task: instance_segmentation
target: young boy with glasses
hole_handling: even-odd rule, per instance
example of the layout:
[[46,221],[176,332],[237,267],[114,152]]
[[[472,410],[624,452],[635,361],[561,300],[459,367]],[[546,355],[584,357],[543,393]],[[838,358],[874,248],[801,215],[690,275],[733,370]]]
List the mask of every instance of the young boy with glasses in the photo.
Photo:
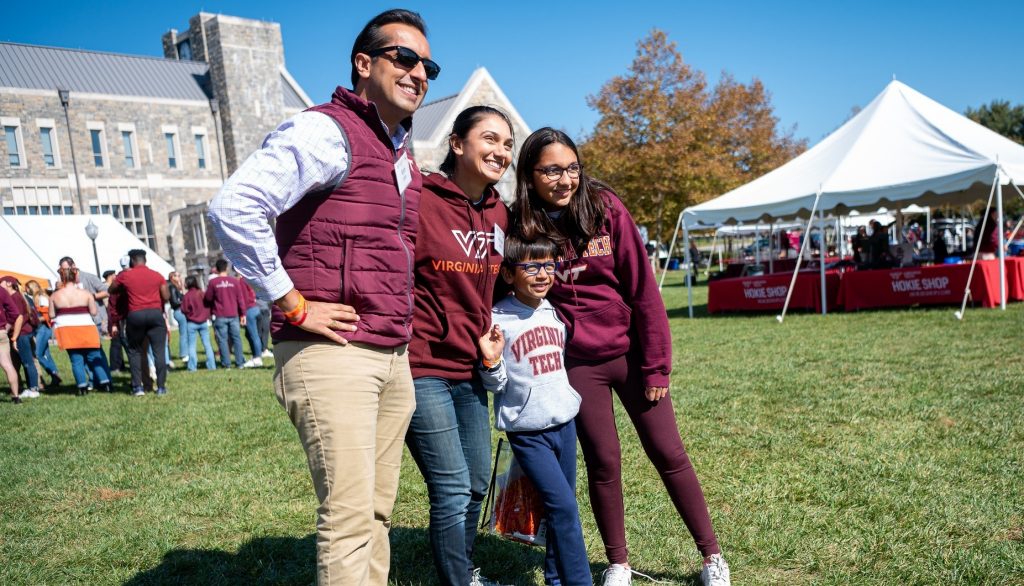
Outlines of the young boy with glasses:
[[569,384],[563,361],[566,338],[566,327],[545,298],[555,278],[557,245],[543,236],[529,243],[510,235],[505,241],[501,277],[513,288],[513,294],[495,304],[492,311],[492,327],[479,341],[482,356],[481,375],[484,387],[495,394],[494,405],[496,428],[507,433],[508,441],[519,464],[534,485],[543,502],[548,533],[544,572],[545,584],[592,585],[575,492],[576,464],[576,436],[574,418],[579,409],[581,398]]

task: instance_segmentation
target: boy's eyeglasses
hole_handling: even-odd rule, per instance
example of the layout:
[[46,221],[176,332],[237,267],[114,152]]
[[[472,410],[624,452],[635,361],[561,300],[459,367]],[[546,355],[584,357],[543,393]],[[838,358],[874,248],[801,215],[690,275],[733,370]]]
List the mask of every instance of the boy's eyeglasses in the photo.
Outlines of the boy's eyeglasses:
[[[409,69],[413,68],[422,61],[426,75],[429,80],[435,80],[439,75],[441,68],[437,63],[428,58],[422,58],[413,50],[403,46],[389,46],[371,50],[365,53],[371,57],[375,57],[384,55],[394,62],[403,67]],[[395,50],[395,56],[385,55],[385,54]]]
[[544,175],[549,181],[558,181],[562,176],[566,172],[571,179],[575,179],[579,177],[582,169],[582,164],[574,163],[565,168],[557,166],[552,166],[534,169],[535,171]]
[[513,266],[521,268],[526,275],[531,276],[537,275],[540,271],[542,267],[547,274],[553,274],[558,266],[558,263],[554,261],[548,261],[544,262],[513,263]]

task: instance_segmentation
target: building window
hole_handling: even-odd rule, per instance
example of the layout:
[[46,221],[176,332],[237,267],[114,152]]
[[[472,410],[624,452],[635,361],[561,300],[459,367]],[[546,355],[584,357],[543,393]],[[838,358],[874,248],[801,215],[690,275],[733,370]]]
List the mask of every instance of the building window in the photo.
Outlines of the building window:
[[9,197],[5,195],[2,202],[4,214],[13,215],[62,215],[66,213],[70,214],[72,209],[70,201],[64,201],[60,188],[56,186],[26,187],[12,187]]
[[8,165],[15,168],[23,168],[27,166],[23,144],[21,125],[20,119],[11,117],[0,117],[0,125],[2,125],[4,132],[4,141],[6,145]]
[[164,134],[168,155],[168,167],[173,169],[177,167],[177,155],[175,134],[170,132]]
[[103,167],[104,165],[102,130],[94,129],[90,129],[91,143],[95,167]]
[[206,156],[205,135],[201,134],[195,134],[195,146],[197,154],[197,163],[199,169],[206,169]]
[[202,216],[200,216],[196,222],[192,223],[193,240],[195,248],[195,253],[200,254],[205,254],[208,252],[206,235],[204,229]]
[[121,131],[125,156],[125,163],[128,168],[136,168],[136,156],[134,136],[134,132],[129,130],[123,130]]
[[97,186],[97,200],[90,202],[90,210],[96,209],[99,213],[112,215],[134,235],[152,249],[156,248],[156,239],[154,235],[153,217],[150,202],[142,197],[140,189],[135,186]]
[[44,162],[47,167],[56,167],[56,162],[54,153],[53,136],[53,129],[44,127],[40,129],[40,133],[43,157]]
[[178,43],[178,55],[180,60],[192,60],[193,56],[191,48],[190,41],[186,39]]

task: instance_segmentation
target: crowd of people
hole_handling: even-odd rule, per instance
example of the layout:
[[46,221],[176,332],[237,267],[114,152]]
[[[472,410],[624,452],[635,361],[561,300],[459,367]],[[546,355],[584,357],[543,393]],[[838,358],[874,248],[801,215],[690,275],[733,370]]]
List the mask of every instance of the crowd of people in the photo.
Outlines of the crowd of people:
[[[473,561],[481,506],[487,493],[491,451],[489,406],[544,505],[546,526],[545,584],[593,584],[575,492],[577,439],[582,449],[591,503],[609,564],[601,581],[606,586],[630,585],[633,575],[626,541],[622,457],[614,414],[617,396],[702,559],[699,576],[705,586],[731,583],[698,478],[682,442],[669,388],[673,352],[667,317],[640,234],[613,188],[589,176],[575,144],[564,132],[545,127],[526,137],[517,156],[515,204],[508,210],[493,187],[513,163],[516,139],[510,118],[496,108],[475,105],[458,114],[449,136],[449,151],[438,173],[421,174],[408,147],[413,115],[438,73],[420,15],[406,10],[389,10],[369,21],[353,43],[351,89],[338,86],[330,101],[289,118],[236,170],[210,204],[209,216],[226,256],[272,307],[276,397],[292,422],[305,451],[317,499],[316,572],[318,584],[387,584],[390,561],[389,533],[404,445],[408,446],[427,488],[430,545],[438,581],[451,586],[490,584]],[[221,305],[225,339],[247,315],[230,294]]]
[[[102,278],[80,270],[70,256],[60,259],[54,288],[50,291],[33,279],[23,285],[13,276],[0,277],[0,324],[6,332],[0,344],[0,365],[6,374],[14,404],[49,393],[62,392],[64,382],[51,352],[54,345],[67,353],[77,396],[83,396],[95,389],[108,392],[115,390],[115,375],[128,371],[131,379],[127,389],[133,396],[144,396],[148,390],[162,396],[167,393],[167,372],[174,367],[169,346],[172,319],[178,325],[177,355],[186,371],[197,371],[197,341],[202,341],[207,369],[216,369],[215,355],[220,355],[222,367],[229,367],[229,354],[234,353],[238,368],[258,368],[272,354],[268,349],[270,312],[267,303],[259,301],[245,280],[228,274],[228,261],[218,260],[208,288],[204,291],[197,276],[189,276],[184,283],[175,271],[164,277],[146,266],[146,251],[137,248],[121,259],[121,272],[107,271]],[[210,342],[209,331],[211,320],[216,331],[238,331],[240,315],[242,325],[249,321],[247,332],[251,359],[245,360],[240,336],[218,339],[216,350]],[[109,349],[104,353],[102,340],[109,336]]]

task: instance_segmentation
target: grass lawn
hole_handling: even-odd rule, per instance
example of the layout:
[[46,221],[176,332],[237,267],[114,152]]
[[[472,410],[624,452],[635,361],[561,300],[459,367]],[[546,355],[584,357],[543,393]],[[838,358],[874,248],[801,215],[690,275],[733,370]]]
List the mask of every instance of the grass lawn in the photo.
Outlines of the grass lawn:
[[[963,323],[955,321],[952,307],[828,315],[790,314],[782,326],[771,315],[706,317],[706,287],[695,289],[698,319],[686,320],[685,291],[674,277],[664,289],[676,344],[672,396],[685,442],[703,484],[714,523],[737,584],[1024,584],[1024,304],[1011,304],[1006,311],[970,308]],[[314,579],[314,496],[297,435],[273,397],[270,367],[259,371],[171,372],[168,397],[93,394],[77,399],[70,388],[20,406],[0,402],[0,584],[310,584]],[[627,526],[633,567],[663,580],[696,585],[699,556],[624,417],[620,417],[626,489]],[[407,453],[394,517],[392,581],[397,584],[435,584],[427,537],[427,501],[423,482]],[[542,584],[539,550],[481,535],[476,562],[502,583]],[[606,566],[589,506],[581,464],[580,497],[586,539],[595,576]],[[72,379],[65,355],[55,353],[66,380]]]

